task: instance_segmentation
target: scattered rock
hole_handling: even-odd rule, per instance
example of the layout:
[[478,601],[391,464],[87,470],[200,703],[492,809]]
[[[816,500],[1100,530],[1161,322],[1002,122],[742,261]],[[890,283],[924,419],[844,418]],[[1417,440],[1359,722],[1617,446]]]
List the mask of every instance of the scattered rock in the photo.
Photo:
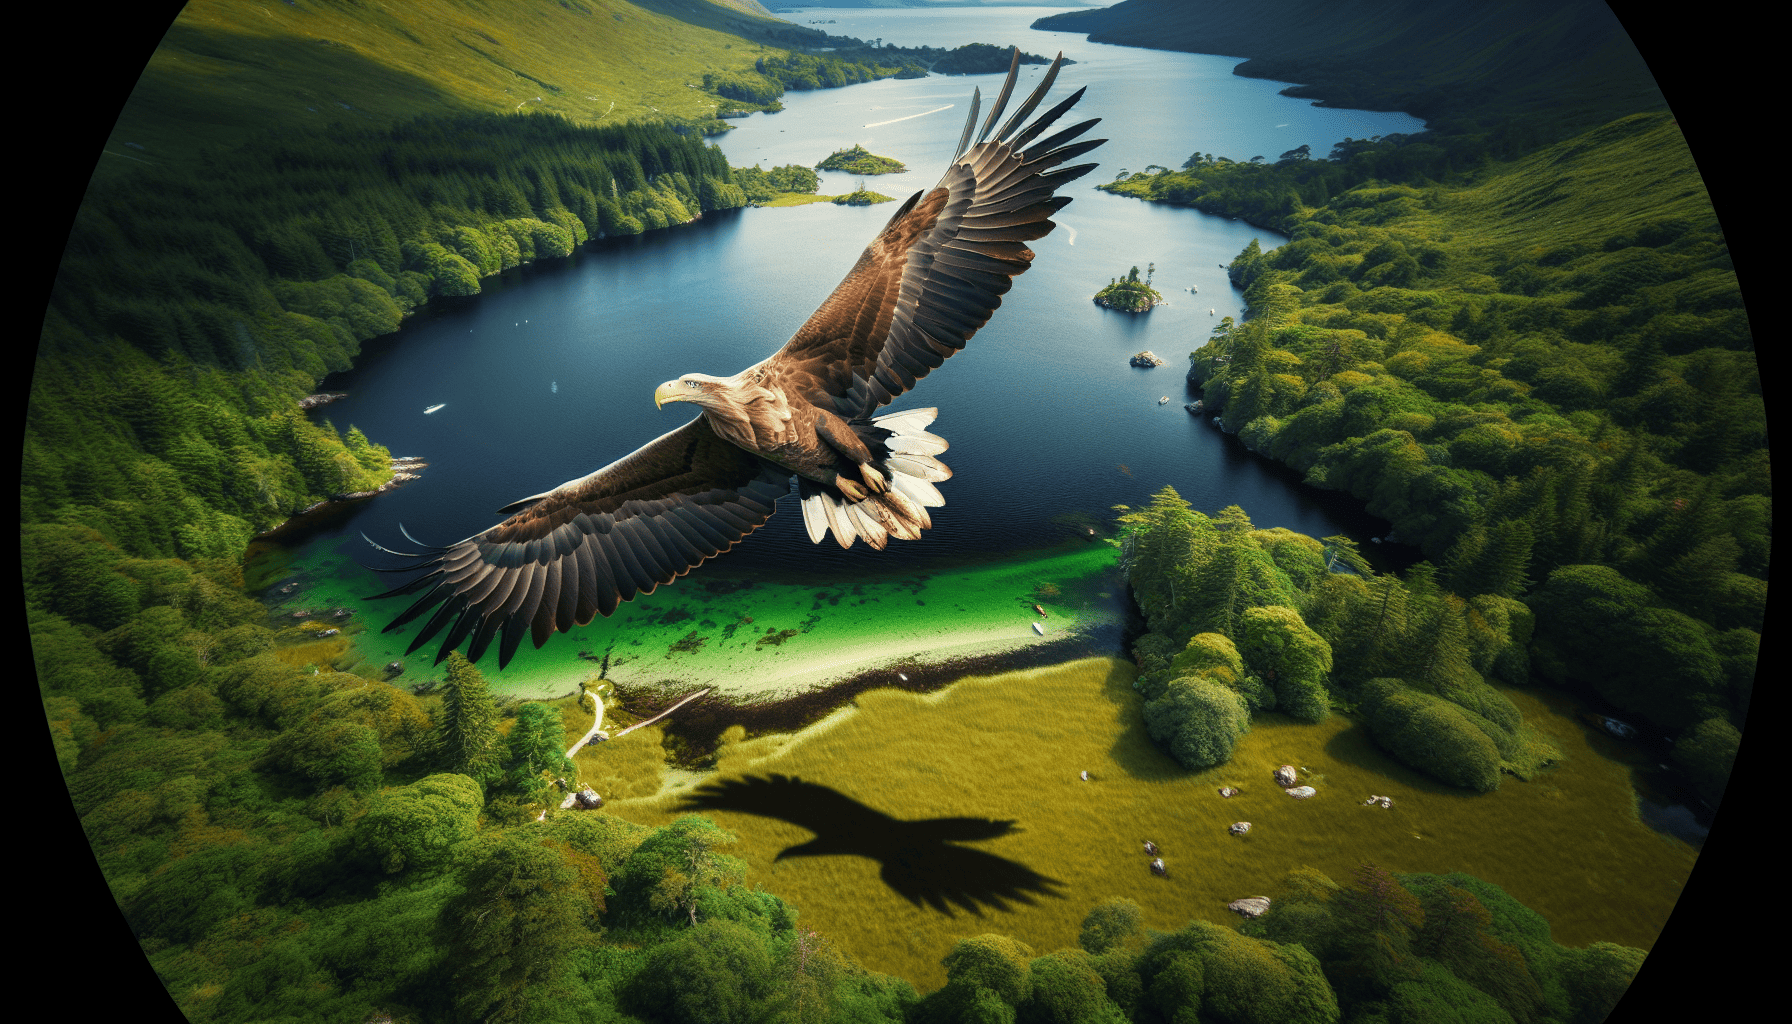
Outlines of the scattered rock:
[[1273,774],[1274,781],[1280,787],[1290,787],[1295,785],[1298,779],[1296,767],[1285,764],[1278,767]]
[[1085,770],[1080,772],[1080,779],[1086,782],[1091,780],[1089,773]]
[[1159,852],[1159,848],[1152,842],[1148,840],[1143,842],[1143,848],[1147,855],[1155,857]]
[[587,786],[567,796],[559,805],[562,810],[571,809],[592,809],[601,808],[604,804],[603,799],[593,790]]
[[1145,350],[1133,355],[1130,360],[1130,364],[1135,367],[1152,368],[1158,366],[1165,365],[1166,361],[1149,350]]
[[334,636],[339,634],[341,630],[334,628],[323,630],[316,635],[320,638]]
[[593,733],[587,741],[587,745],[594,745],[600,742],[605,742],[609,740],[610,736],[608,732],[603,730],[598,730]]
[[1297,799],[1306,799],[1315,795],[1316,791],[1312,786],[1301,786],[1284,790],[1288,795]]
[[1185,410],[1194,415],[1198,416],[1202,414],[1204,410],[1204,404],[1203,400],[1196,400],[1195,402],[1184,404]]
[[1370,795],[1365,802],[1365,805],[1378,805],[1384,808],[1391,808],[1392,804],[1391,798],[1383,795]]
[[1167,876],[1167,870],[1161,858],[1156,858],[1152,860],[1150,867],[1153,873],[1158,876],[1162,877]]
[[1224,798],[1229,798],[1238,794],[1239,790],[1235,787],[1226,786],[1219,787],[1217,791],[1220,796]]
[[1585,721],[1594,726],[1603,730],[1613,736],[1623,739],[1633,739],[1637,734],[1635,728],[1627,723],[1613,718],[1592,713],[1587,713],[1582,716]]
[[338,608],[331,615],[337,619],[345,619],[353,615],[353,609],[347,608]]
[[291,618],[302,618],[309,617],[312,613],[307,610],[301,610],[291,613]]
[[405,670],[405,666],[402,660],[396,660],[385,665],[385,671],[392,676],[402,675]]
[[1257,896],[1236,900],[1228,904],[1229,909],[1248,918],[1255,918],[1260,916],[1269,909],[1271,902],[1269,898]]
[[1229,832],[1234,835],[1243,835],[1249,832],[1252,826],[1250,822],[1242,821],[1238,821],[1229,826]]

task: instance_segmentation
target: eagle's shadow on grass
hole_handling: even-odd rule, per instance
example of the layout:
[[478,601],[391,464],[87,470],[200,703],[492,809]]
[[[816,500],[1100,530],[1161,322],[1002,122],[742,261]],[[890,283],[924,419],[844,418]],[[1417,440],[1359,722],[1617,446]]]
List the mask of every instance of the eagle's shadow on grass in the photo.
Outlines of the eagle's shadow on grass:
[[849,854],[877,860],[883,882],[916,907],[924,905],[948,916],[955,916],[954,906],[981,917],[985,908],[1005,912],[1015,909],[1011,904],[1035,904],[1037,895],[1063,898],[1063,883],[1015,861],[955,844],[996,838],[1016,831],[1015,822],[963,817],[904,821],[875,810],[829,787],[777,774],[706,784],[685,798],[680,810],[724,810],[782,820],[816,833],[815,840],[782,850],[775,859]]

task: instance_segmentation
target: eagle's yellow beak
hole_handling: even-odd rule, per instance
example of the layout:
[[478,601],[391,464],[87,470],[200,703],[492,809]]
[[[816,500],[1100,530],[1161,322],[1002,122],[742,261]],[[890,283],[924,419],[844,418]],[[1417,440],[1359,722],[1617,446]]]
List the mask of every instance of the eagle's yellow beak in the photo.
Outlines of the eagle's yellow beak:
[[654,393],[654,398],[656,409],[662,408],[666,402],[682,400],[677,387],[679,382],[675,380],[666,382],[659,386]]

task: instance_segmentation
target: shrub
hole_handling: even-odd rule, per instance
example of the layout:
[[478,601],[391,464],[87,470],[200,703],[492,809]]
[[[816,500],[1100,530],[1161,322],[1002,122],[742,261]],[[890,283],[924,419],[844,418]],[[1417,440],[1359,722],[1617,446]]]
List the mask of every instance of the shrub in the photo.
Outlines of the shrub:
[[1149,732],[1153,739],[1185,767],[1195,769],[1214,766],[1227,761],[1238,738],[1249,731],[1249,712],[1242,697],[1236,692],[1202,677],[1183,677],[1170,682],[1162,696],[1145,704],[1144,717]]
[[1013,939],[1000,934],[985,934],[959,941],[943,960],[950,982],[989,989],[1011,1006],[1025,1000],[1031,991],[1031,948]]
[[1701,798],[1714,807],[1720,802],[1739,749],[1740,732],[1725,719],[1713,718],[1699,723],[1678,739],[1673,750],[1673,759],[1685,768]]
[[1085,918],[1079,938],[1079,945],[1090,954],[1099,955],[1122,946],[1127,939],[1140,930],[1143,911],[1135,901],[1115,896],[1094,907]]
[[1364,685],[1359,707],[1377,744],[1401,762],[1449,784],[1485,792],[1498,789],[1500,754],[1492,740],[1457,706],[1446,700],[1410,689],[1397,679],[1374,679]]
[[629,1000],[658,1019],[679,1024],[726,1024],[761,1020],[776,986],[776,963],[763,938],[737,923],[711,920],[690,929],[672,941],[655,947],[630,987]]
[[1165,1021],[1190,1024],[1209,1019],[1245,1024],[1336,1024],[1340,1015],[1336,998],[1317,961],[1305,949],[1252,938],[1206,921],[1196,920],[1180,931],[1159,936],[1140,956],[1140,976],[1150,1002]]
[[1324,679],[1334,666],[1330,644],[1307,626],[1297,611],[1285,606],[1249,608],[1242,617],[1242,654],[1251,667],[1273,681],[1278,709],[1302,721],[1317,722],[1328,716],[1330,707]]
[[1127,1024],[1127,1018],[1121,1010],[1106,994],[1106,985],[1102,975],[1095,970],[1092,956],[1081,950],[1064,950],[1031,961],[1032,992],[1019,1008],[1018,1024]]
[[444,865],[455,846],[473,837],[484,794],[477,781],[462,775],[436,774],[404,787],[380,794],[357,825],[356,840],[361,851],[377,860],[387,873],[409,869],[429,869]]

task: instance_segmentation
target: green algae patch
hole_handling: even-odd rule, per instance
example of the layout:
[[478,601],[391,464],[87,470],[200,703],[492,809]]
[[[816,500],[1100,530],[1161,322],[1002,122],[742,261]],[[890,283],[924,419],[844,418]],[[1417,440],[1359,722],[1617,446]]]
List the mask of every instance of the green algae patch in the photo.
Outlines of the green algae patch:
[[[614,615],[551,637],[540,650],[525,642],[502,670],[491,651],[478,665],[495,693],[531,699],[560,698],[601,675],[620,684],[682,690],[711,686],[731,695],[789,693],[875,668],[1016,650],[1118,622],[1126,590],[1117,577],[1117,549],[1110,544],[1076,541],[1064,547],[930,573],[856,577],[845,582],[735,580],[706,570],[623,604]],[[262,595],[281,617],[302,610],[354,609],[335,659],[354,655],[354,672],[379,678],[394,660],[407,669],[395,682],[408,687],[444,677],[435,662],[436,641],[407,656],[417,624],[389,634],[379,630],[405,607],[404,601],[366,602],[390,584],[341,553],[328,552],[290,561],[285,578],[301,587],[285,595],[275,586]]]
[[[802,733],[728,742],[709,781],[781,774],[826,786],[879,812],[906,820],[962,816],[1016,821],[1015,832],[965,845],[1018,863],[1057,882],[1056,895],[952,916],[906,901],[882,882],[878,863],[859,856],[773,858],[815,834],[779,820],[721,810],[707,812],[742,841],[729,851],[748,860],[750,880],[798,905],[806,925],[834,938],[869,969],[900,975],[929,990],[945,983],[940,959],[959,938],[995,931],[1044,951],[1075,946],[1083,917],[1097,903],[1117,895],[1140,903],[1147,927],[1170,931],[1195,918],[1235,925],[1225,903],[1245,896],[1272,895],[1286,871],[1305,865],[1344,880],[1365,860],[1397,872],[1466,872],[1496,883],[1550,920],[1556,940],[1575,947],[1602,940],[1650,949],[1697,858],[1690,846],[1652,832],[1637,819],[1628,768],[1591,750],[1587,729],[1524,691],[1504,691],[1564,754],[1560,765],[1528,782],[1510,778],[1498,791],[1477,794],[1448,787],[1396,763],[1376,747],[1363,727],[1341,715],[1308,726],[1273,713],[1259,715],[1226,765],[1201,771],[1184,770],[1149,742],[1127,662],[1094,658],[1045,669],[966,679],[931,695],[875,690]],[[680,814],[681,791],[664,791],[654,798],[613,801],[605,811],[645,825],[663,824]],[[1317,796],[1295,801],[1272,782],[1272,771],[1283,763],[1296,765]],[[1154,878],[1141,845],[1148,838],[1160,847],[1169,875]],[[1393,797],[1392,808],[1363,805],[1370,793]],[[1254,825],[1244,837],[1227,833],[1241,819]],[[1241,790],[1229,800],[1217,795],[1221,785]]]

